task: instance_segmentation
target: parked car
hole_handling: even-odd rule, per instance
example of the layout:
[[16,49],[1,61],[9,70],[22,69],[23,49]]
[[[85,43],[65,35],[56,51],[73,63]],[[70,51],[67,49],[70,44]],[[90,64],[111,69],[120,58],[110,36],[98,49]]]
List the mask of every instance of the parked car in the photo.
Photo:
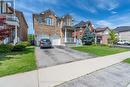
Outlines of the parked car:
[[52,47],[52,43],[51,43],[50,39],[41,39],[40,42],[40,48],[48,48],[46,47],[51,48]]
[[130,45],[130,42],[127,40],[120,40],[116,43],[119,45]]
[[119,45],[124,45],[125,43],[125,41],[121,40],[120,40],[116,43]]
[[130,42],[126,40],[125,43],[125,45],[130,45]]

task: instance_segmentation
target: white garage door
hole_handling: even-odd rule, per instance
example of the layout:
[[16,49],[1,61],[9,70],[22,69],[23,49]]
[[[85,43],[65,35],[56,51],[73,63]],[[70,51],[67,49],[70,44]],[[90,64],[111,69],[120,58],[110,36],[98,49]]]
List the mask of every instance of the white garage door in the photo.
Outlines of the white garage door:
[[61,45],[60,36],[55,36],[57,35],[54,36],[50,36],[50,39],[52,43],[52,45]]

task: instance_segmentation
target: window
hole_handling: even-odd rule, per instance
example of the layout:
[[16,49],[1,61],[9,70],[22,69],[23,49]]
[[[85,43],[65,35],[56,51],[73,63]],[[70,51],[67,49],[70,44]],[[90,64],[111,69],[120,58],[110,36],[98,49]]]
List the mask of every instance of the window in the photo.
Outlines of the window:
[[53,25],[53,23],[52,18],[48,17],[45,18],[46,25]]
[[38,18],[38,23],[40,23],[41,25],[42,21],[42,17],[40,15]]
[[2,9],[0,5],[0,15],[2,13]]
[[0,23],[0,26],[3,26],[3,23]]
[[2,1],[0,1],[0,15],[2,12]]
[[66,18],[68,19],[65,19],[64,24],[66,26],[72,26],[72,20],[70,18]]
[[0,1],[0,14],[7,12],[6,11],[6,2],[2,1]]

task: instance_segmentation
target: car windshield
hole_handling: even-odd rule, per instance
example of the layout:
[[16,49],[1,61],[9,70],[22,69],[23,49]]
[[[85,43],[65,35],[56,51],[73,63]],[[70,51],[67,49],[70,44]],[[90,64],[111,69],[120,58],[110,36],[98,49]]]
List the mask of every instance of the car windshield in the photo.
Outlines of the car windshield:
[[50,40],[48,39],[43,39],[40,41],[46,42],[50,42]]

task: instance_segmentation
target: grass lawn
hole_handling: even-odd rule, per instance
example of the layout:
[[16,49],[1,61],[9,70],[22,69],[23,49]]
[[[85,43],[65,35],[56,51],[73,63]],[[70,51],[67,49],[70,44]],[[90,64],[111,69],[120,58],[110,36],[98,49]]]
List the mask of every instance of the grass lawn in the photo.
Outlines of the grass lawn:
[[127,59],[122,62],[125,62],[130,64],[130,58]]
[[106,46],[99,46],[92,45],[88,46],[84,46],[78,47],[73,47],[73,49],[84,52],[87,52],[94,55],[99,56],[104,56],[118,53],[126,51],[130,51],[128,49],[122,48],[114,48]]
[[18,73],[23,72],[30,71],[36,69],[36,65],[34,51],[34,47],[32,46],[28,47],[27,47],[25,51],[19,52],[14,52],[2,54],[0,54],[0,77],[7,75]]

